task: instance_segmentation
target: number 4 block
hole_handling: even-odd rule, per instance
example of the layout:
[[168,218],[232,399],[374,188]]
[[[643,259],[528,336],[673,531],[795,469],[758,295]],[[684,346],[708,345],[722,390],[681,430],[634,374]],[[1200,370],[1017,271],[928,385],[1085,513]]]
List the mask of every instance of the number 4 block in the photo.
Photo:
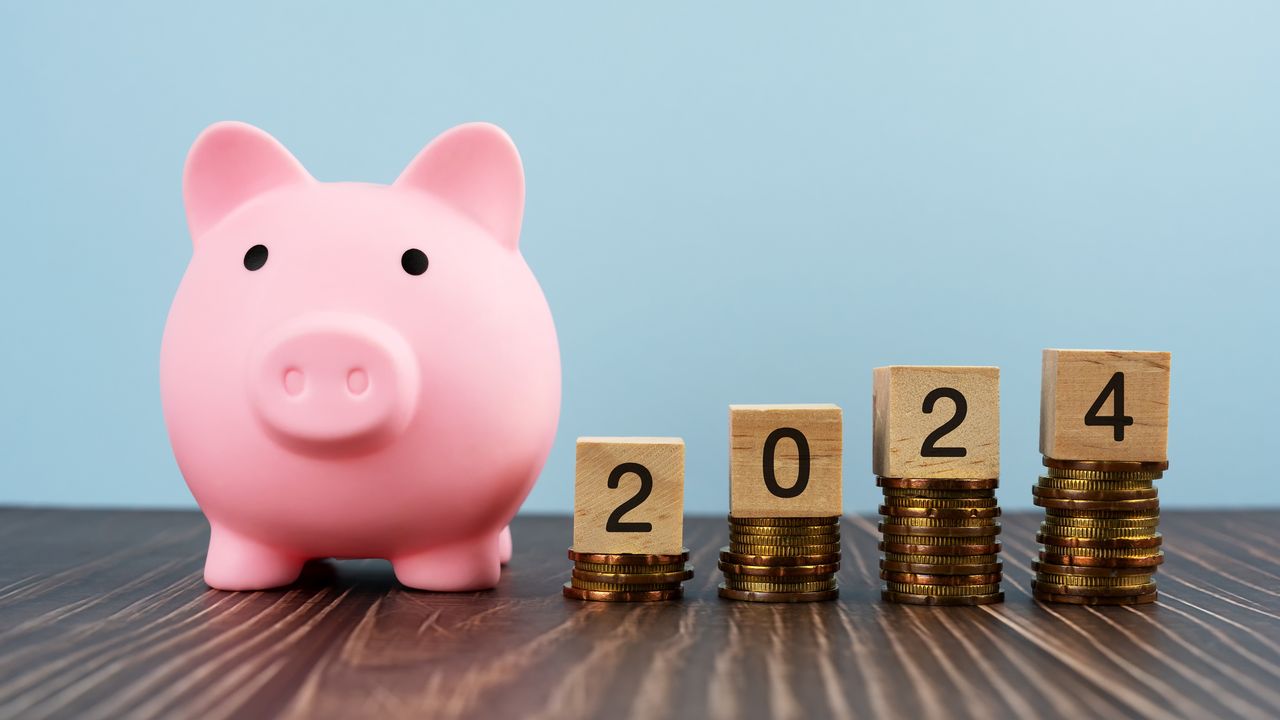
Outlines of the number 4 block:
[[576,456],[573,549],[578,552],[608,554],[681,554],[682,546],[685,445],[681,438],[623,437],[584,437],[577,440]]
[[1061,460],[1075,460],[1160,462],[1167,461],[1167,441],[1171,356],[1166,352],[1045,349],[1043,356],[1040,450],[1044,456]]
[[897,478],[959,478],[986,479],[999,477],[999,369],[994,367],[930,366],[888,366],[873,369],[873,471],[877,476]]

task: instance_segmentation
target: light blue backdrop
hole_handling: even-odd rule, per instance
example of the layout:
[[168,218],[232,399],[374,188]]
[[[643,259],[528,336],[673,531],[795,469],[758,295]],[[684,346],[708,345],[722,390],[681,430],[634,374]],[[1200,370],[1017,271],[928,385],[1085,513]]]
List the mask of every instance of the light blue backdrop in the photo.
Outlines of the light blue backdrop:
[[1168,505],[1254,505],[1280,502],[1275,472],[1277,262],[1280,219],[1280,3],[1118,3],[484,3],[130,4],[4,3],[0,10],[0,296],[3,306],[0,502],[174,506],[192,502],[169,452],[157,395],[157,354],[165,313],[190,252],[179,175],[188,145],[205,125],[226,117],[256,123],[283,140],[319,179],[389,182],[429,137],[458,122],[484,118],[506,127],[522,150],[529,184],[523,246],[556,314],[564,358],[564,408],[557,445],[526,511],[569,510],[574,440],[577,435],[676,434],[688,441],[687,508],[718,513],[727,508],[726,406],[731,402],[836,402],[846,409],[846,497],[850,511],[875,511],[869,461],[871,367],[884,363],[997,364],[1003,369],[1004,506],[1028,506],[1036,468],[1040,349],[1047,346],[1164,349],[1173,351],[1172,469],[1161,488]]

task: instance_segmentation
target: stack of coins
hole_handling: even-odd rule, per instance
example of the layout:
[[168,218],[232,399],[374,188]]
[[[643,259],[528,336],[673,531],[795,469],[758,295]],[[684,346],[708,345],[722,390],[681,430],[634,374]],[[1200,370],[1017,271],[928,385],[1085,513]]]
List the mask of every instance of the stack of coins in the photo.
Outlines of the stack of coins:
[[1162,537],[1158,531],[1159,503],[1154,482],[1162,476],[1168,462],[1062,461],[1045,457],[1046,473],[1033,489],[1035,504],[1045,508],[1046,514],[1036,541],[1042,544],[1038,560],[1034,561],[1033,595],[1041,601],[1093,605],[1125,605],[1151,603],[1157,599],[1155,570],[1163,562]]
[[807,517],[737,517],[729,515],[730,544],[721,550],[719,568],[724,572],[724,582],[719,585],[719,597],[754,602],[805,602],[831,600],[838,598],[838,582],[836,576],[840,566],[839,516]]
[[996,558],[1002,547],[996,537],[1002,529],[996,519],[1001,513],[995,495],[998,479],[930,479],[877,477],[877,485],[883,489],[884,503],[880,508],[882,541],[879,546],[883,554],[881,562],[882,598],[887,601],[923,605],[976,605],[1002,602],[1002,563]]
[[641,602],[680,599],[683,593],[683,581],[693,578],[693,566],[688,563],[689,551],[685,547],[681,554],[602,554],[568,551],[568,556],[574,563],[571,580],[563,585],[563,595],[570,599],[613,602]]

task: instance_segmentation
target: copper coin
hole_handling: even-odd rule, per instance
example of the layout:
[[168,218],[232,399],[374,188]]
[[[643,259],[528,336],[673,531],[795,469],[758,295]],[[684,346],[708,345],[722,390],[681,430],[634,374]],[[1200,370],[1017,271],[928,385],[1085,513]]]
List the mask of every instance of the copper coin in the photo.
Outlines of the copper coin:
[[838,588],[824,591],[795,593],[785,592],[760,592],[737,590],[732,589],[721,583],[718,588],[719,597],[727,599],[752,602],[781,603],[790,603],[824,601],[837,599],[839,594]]
[[722,562],[755,566],[786,567],[815,565],[836,564],[840,562],[841,556],[839,552],[826,553],[814,555],[793,555],[787,556],[746,554],[730,551],[729,546],[721,547],[720,558]]
[[1159,509],[1159,500],[1155,498],[1130,500],[1106,501],[1078,500],[1050,498],[1035,496],[1033,491],[1033,503],[1038,506],[1048,508],[1073,511],[1078,510],[1095,510],[1115,512],[1128,512],[1151,511]]
[[924,536],[953,537],[993,536],[1001,533],[1001,525],[997,522],[990,525],[977,527],[930,527],[906,525],[880,522],[877,527],[882,534]]
[[569,547],[568,556],[571,560],[591,563],[615,565],[663,565],[684,562],[689,559],[689,549],[684,547],[679,555],[669,554],[624,554],[594,553],[578,552]]
[[1063,565],[1048,563],[1032,559],[1032,568],[1034,572],[1058,575],[1076,575],[1101,578],[1112,577],[1122,577],[1140,575],[1149,575],[1155,571],[1150,567],[1094,567]]
[[1151,582],[1144,585],[1134,586],[1108,587],[1088,587],[1084,586],[1051,584],[1033,579],[1031,584],[1033,593],[1068,596],[1103,597],[1112,597],[1142,595],[1156,592],[1156,582]]
[[1143,538],[1093,538],[1067,537],[1055,534],[1037,533],[1036,542],[1057,547],[1103,549],[1147,549],[1161,546],[1163,537],[1161,533],[1157,532],[1152,536]]
[[1154,603],[1157,599],[1158,593],[1154,592],[1144,595],[1122,596],[1093,596],[1065,595],[1037,592],[1033,591],[1033,597],[1042,602],[1063,603],[1085,605],[1130,605]]
[[894,478],[876,477],[876,485],[880,487],[906,489],[949,490],[986,490],[998,488],[999,483],[998,478],[984,479],[936,479],[914,478]]
[[1004,592],[998,592],[986,595],[960,596],[946,596],[920,595],[897,593],[882,588],[881,596],[883,600],[896,603],[937,606],[956,606],[981,605],[999,603],[1004,601]]
[[1063,554],[1041,551],[1038,558],[1043,562],[1054,565],[1108,568],[1129,568],[1154,567],[1164,563],[1164,551],[1158,551],[1149,556],[1124,558],[1087,556]]
[[1063,469],[1105,472],[1162,472],[1168,469],[1169,461],[1149,462],[1125,461],[1096,461],[1062,460],[1044,457],[1042,462],[1046,467]]
[[648,602],[680,599],[684,593],[682,589],[634,592],[598,591],[575,588],[568,582],[564,584],[562,592],[566,598],[591,601],[616,602]]
[[582,570],[574,568],[571,575],[573,579],[589,582],[633,585],[683,582],[692,578],[694,574],[692,567],[687,567],[684,571],[653,573],[605,573]]
[[820,525],[835,525],[839,523],[841,516],[781,517],[740,517],[730,514],[728,520],[731,525],[773,527],[813,526]]
[[923,585],[966,585],[999,584],[1002,580],[1002,573],[958,575],[946,574],[923,574],[882,570],[880,574],[880,578],[889,582]]
[[942,519],[993,518],[1001,515],[1000,507],[980,508],[956,508],[892,507],[885,505],[879,505],[879,514],[894,517],[933,518]]
[[999,553],[1001,549],[1001,543],[947,546],[931,545],[901,544],[886,542],[879,542],[878,547],[881,551],[902,554],[935,555],[963,556],[970,555],[983,555]]
[[884,571],[904,574],[957,575],[971,575],[994,574],[1002,573],[1003,563],[998,561],[990,563],[969,564],[955,563],[938,564],[928,563],[912,563],[898,562],[885,559],[880,561],[879,566]]
[[680,589],[681,582],[672,582],[657,584],[642,583],[638,584],[624,584],[588,581],[572,577],[570,584],[574,589],[613,592],[644,592]]
[[717,564],[722,573],[762,577],[806,577],[836,574],[840,567],[839,563],[791,566],[764,566],[725,562],[721,561]]
[[1119,501],[1149,499],[1158,497],[1158,488],[1149,488],[1130,490],[1078,490],[1054,488],[1037,485],[1032,488],[1032,496],[1054,499],[1097,501]]

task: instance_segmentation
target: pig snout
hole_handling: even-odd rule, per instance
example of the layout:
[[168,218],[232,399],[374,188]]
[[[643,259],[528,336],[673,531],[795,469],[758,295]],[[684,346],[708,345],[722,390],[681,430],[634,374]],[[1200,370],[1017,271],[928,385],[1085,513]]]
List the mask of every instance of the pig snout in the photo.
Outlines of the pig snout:
[[414,415],[418,397],[418,369],[412,349],[398,332],[373,318],[346,314],[316,314],[303,317],[265,337],[250,362],[249,390],[254,411],[277,442],[310,454],[362,452],[380,447],[399,435]]

